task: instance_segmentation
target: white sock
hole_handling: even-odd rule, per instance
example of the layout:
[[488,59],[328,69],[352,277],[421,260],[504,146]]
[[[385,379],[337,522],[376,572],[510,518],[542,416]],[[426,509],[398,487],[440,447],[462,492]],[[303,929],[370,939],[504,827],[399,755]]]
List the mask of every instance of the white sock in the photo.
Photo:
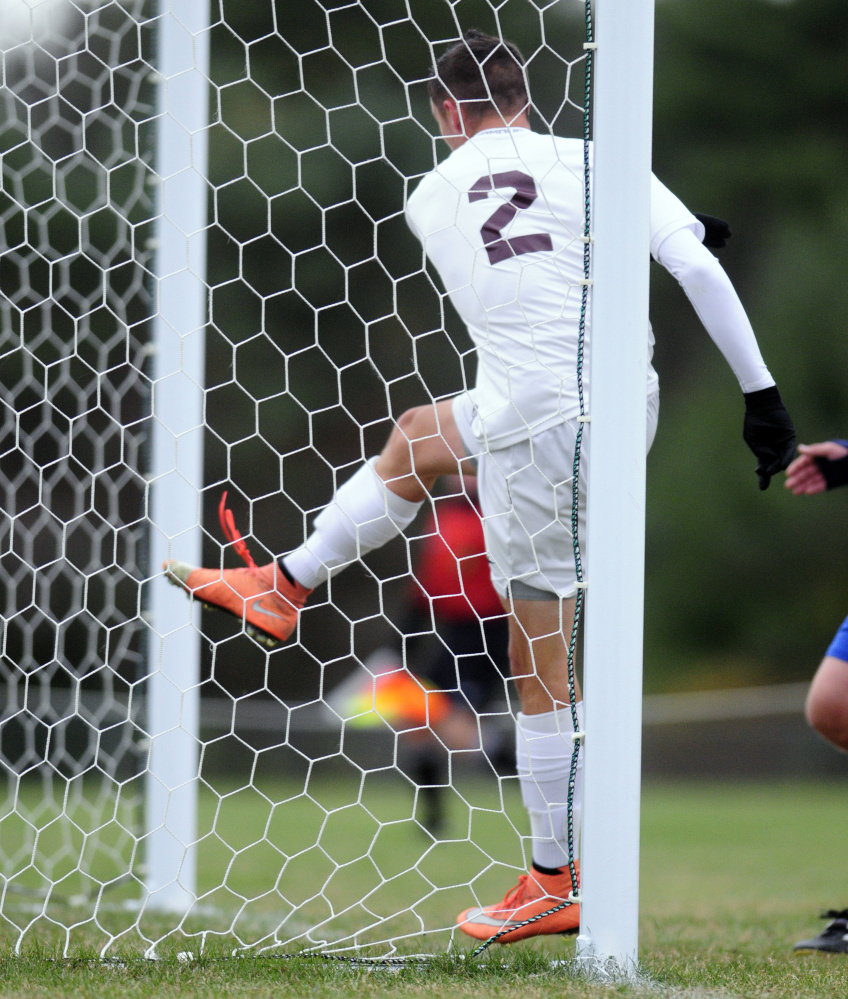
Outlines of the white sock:
[[[538,715],[518,714],[516,731],[517,769],[524,803],[530,817],[534,862],[544,867],[561,868],[569,864],[568,833],[568,794],[574,744],[571,737],[574,730],[570,707]],[[572,835],[574,860],[578,857],[583,782],[581,750],[578,756],[572,798]],[[578,731],[583,729],[583,704],[577,702]]]
[[312,532],[303,545],[282,559],[288,572],[302,585],[311,589],[328,579],[330,575],[400,534],[414,519],[422,504],[408,501],[390,491],[374,469],[377,458],[372,458],[338,489],[332,501],[315,519]]

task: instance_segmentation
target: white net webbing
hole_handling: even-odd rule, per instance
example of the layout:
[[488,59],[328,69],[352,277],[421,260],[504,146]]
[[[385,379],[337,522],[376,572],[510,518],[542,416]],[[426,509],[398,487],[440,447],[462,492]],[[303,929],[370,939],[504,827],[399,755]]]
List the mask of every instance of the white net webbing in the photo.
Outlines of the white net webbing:
[[[195,934],[236,947],[444,949],[460,909],[497,900],[531,860],[512,756],[514,696],[503,674],[503,635],[478,630],[478,646],[458,647],[412,581],[436,526],[419,518],[405,535],[337,577],[304,616],[296,640],[269,652],[225,615],[203,613],[197,683],[200,705],[197,837],[194,905],[176,916],[146,904],[146,697],[157,624],[147,617],[150,565],[149,485],[156,272],[158,62],[162,13],[152,0],[12,0],[2,5],[0,345],[2,655],[0,659],[0,771],[6,791],[0,810],[0,943],[99,948],[135,942],[163,947]],[[338,482],[382,446],[394,418],[411,405],[446,398],[470,384],[474,364],[471,344],[403,219],[404,200],[441,155],[425,88],[434,57],[472,25],[518,42],[525,54],[537,129],[582,136],[586,54],[583,6],[539,0],[300,0],[211,5],[208,143],[204,477],[195,526],[203,532],[204,565],[238,564],[216,526],[222,489],[260,564],[297,546]],[[421,687],[393,692],[388,681],[404,663],[421,675],[446,654],[472,677],[489,672],[485,698],[465,697],[460,734],[432,736]],[[443,700],[429,694],[429,712],[448,711]]]

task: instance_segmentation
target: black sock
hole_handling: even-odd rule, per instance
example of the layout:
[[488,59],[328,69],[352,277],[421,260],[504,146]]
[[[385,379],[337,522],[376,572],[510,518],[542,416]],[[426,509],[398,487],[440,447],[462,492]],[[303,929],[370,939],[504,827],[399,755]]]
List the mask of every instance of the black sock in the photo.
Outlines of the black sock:
[[277,560],[277,564],[281,572],[288,582],[293,585],[297,585],[297,582],[291,574],[286,567],[282,558]]
[[563,873],[563,868],[555,868],[545,867],[535,862],[535,859],[532,866],[535,870],[542,874],[551,876],[555,875],[559,875]]

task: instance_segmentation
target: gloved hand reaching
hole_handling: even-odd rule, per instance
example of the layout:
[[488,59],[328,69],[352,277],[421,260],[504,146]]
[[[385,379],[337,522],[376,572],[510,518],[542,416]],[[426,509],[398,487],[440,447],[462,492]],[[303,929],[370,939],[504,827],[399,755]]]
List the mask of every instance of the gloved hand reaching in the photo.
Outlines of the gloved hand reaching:
[[759,461],[756,470],[761,491],[768,488],[771,477],[786,468],[792,460],[796,449],[796,433],[791,419],[783,403],[776,385],[759,391],[744,394],[746,410],[743,427],[743,438]]

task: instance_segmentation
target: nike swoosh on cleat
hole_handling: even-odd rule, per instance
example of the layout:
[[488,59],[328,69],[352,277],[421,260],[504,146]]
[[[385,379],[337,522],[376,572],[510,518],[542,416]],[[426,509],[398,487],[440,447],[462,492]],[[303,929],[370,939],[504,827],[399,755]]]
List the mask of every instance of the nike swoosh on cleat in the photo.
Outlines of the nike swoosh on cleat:
[[285,617],[275,612],[266,609],[262,606],[262,602],[261,598],[253,601],[253,602],[250,606],[253,611],[285,622]]
[[464,923],[476,925],[484,925],[499,928],[497,929],[509,928],[520,925],[526,920],[513,920],[509,919],[503,920],[496,919],[486,913],[482,909],[475,912],[470,912]]

